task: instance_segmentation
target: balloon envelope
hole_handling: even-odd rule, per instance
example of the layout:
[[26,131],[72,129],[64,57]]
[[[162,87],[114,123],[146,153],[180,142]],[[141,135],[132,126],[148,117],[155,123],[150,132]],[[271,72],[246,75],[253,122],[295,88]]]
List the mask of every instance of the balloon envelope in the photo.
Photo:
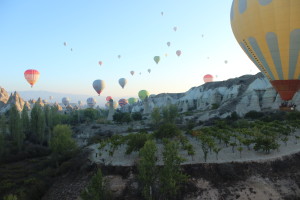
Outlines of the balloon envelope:
[[128,104],[128,100],[126,99],[120,99],[119,102],[118,102],[121,107],[126,106],[124,105]]
[[101,66],[103,64],[102,61],[100,61],[97,63]]
[[298,1],[294,0],[275,0],[245,1],[233,0],[230,17],[232,30],[238,43],[251,60],[257,67],[269,80],[280,95],[283,100],[291,100],[296,92],[300,89],[300,53],[299,55],[300,49],[300,5]]
[[209,74],[208,74],[204,76],[203,79],[205,83],[210,82],[214,81],[213,80],[213,76]]
[[98,94],[99,96],[104,89],[105,87],[105,82],[103,80],[97,79],[99,80],[95,80],[93,83],[93,87]]
[[150,73],[151,71],[151,69],[146,70]]
[[70,99],[68,97],[64,97],[63,99],[62,97],[62,102],[65,106],[69,105],[69,103]]
[[176,26],[172,28],[174,29],[172,30],[177,31],[177,27]]
[[107,96],[106,99],[106,101],[109,101],[113,98],[111,96]]
[[155,55],[154,60],[156,63],[157,64],[158,64],[160,60],[160,56],[156,56]]
[[132,97],[128,99],[129,104],[131,105],[137,102],[139,100],[136,98]]
[[167,46],[170,46],[171,43],[169,42],[167,42]]
[[130,74],[133,75],[134,75],[134,71],[130,71]]
[[143,90],[139,91],[138,95],[141,100],[145,100],[149,95],[149,92],[146,90]]
[[89,97],[87,100],[87,104],[89,108],[93,108],[96,104],[96,99],[92,97]]
[[176,53],[177,56],[179,57],[181,54],[182,53],[181,50],[177,50]]
[[24,76],[27,81],[31,86],[32,88],[33,86],[38,80],[40,76],[40,74],[37,70],[33,69],[29,69],[24,72]]
[[127,80],[124,78],[120,78],[119,81],[120,86],[124,89],[125,85],[127,84]]

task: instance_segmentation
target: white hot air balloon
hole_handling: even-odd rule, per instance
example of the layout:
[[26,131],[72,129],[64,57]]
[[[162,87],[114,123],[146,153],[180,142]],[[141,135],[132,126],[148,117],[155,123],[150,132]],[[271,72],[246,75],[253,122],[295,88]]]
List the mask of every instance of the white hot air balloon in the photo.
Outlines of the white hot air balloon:
[[96,104],[96,99],[92,97],[89,97],[87,100],[87,104],[89,108],[93,108]]
[[70,101],[70,98],[66,97],[64,97],[63,99],[62,97],[62,102],[65,106],[69,105]]
[[127,80],[124,78],[120,78],[119,81],[120,86],[124,89],[125,85],[127,84]]

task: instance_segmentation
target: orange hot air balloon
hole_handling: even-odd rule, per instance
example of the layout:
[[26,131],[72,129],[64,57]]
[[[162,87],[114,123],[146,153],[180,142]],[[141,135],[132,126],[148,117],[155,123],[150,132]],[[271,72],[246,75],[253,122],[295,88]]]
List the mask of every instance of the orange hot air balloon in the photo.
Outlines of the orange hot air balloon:
[[205,83],[210,82],[214,81],[213,80],[213,76],[209,74],[208,74],[204,76],[203,79]]
[[32,88],[33,86],[38,80],[40,76],[40,74],[37,70],[31,69],[29,69],[25,71],[24,74],[25,78],[27,81],[31,86]]

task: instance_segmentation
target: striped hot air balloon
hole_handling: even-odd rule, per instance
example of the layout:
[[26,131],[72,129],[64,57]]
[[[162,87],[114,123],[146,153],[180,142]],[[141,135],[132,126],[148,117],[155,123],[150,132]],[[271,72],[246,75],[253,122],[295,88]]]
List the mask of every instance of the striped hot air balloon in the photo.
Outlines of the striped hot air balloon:
[[128,100],[126,99],[120,99],[118,103],[119,103],[120,107],[122,107],[126,105],[127,103],[128,105]]
[[31,86],[32,88],[33,86],[38,80],[40,76],[40,74],[37,70],[33,69],[29,69],[24,72],[24,76],[27,81]]

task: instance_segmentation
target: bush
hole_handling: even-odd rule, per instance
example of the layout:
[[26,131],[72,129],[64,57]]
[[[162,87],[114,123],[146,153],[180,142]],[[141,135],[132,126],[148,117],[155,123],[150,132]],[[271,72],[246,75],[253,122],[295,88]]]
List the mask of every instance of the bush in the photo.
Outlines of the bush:
[[255,111],[248,111],[250,112],[246,113],[244,117],[250,119],[258,119],[263,117],[264,115],[264,113]]
[[220,105],[216,103],[215,103],[211,105],[211,109],[213,110],[218,109]]
[[127,140],[127,145],[126,154],[130,154],[134,151],[138,151],[143,147],[147,140],[148,140],[149,136],[147,133],[139,133],[135,134],[131,134],[127,136],[126,135],[128,142]]
[[158,130],[154,132],[154,135],[155,137],[160,139],[165,138],[171,138],[177,136],[181,135],[180,134],[180,131],[176,125],[171,123],[166,123],[162,125],[161,125]]
[[142,120],[142,114],[139,112],[135,112],[131,114],[131,118],[135,121],[139,121]]

